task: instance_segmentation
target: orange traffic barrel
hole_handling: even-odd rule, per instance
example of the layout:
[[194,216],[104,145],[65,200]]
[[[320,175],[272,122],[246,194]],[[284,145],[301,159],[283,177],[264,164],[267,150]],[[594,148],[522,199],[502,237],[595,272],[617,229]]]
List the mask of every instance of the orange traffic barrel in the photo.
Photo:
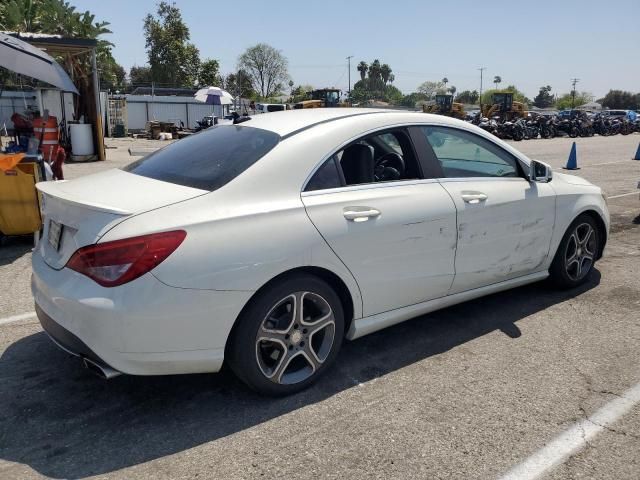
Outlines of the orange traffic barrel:
[[39,117],[33,120],[33,128],[35,137],[39,139],[42,137],[42,141],[40,145],[40,148],[43,154],[44,159],[48,161],[52,159],[57,149],[59,142],[59,136],[57,118],[54,116],[49,116],[47,121],[44,122],[42,117]]

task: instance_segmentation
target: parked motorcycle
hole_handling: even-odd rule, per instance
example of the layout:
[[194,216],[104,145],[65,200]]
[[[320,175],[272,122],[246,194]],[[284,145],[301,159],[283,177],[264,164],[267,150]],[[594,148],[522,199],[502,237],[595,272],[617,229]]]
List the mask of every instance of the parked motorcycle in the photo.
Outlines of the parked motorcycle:
[[537,139],[540,134],[540,129],[538,123],[538,121],[532,120],[519,119],[516,123],[522,128],[524,135],[524,139]]
[[607,122],[605,118],[600,114],[596,114],[593,120],[593,125],[594,133],[603,136],[607,136],[611,134],[609,127],[609,122]]
[[512,139],[515,141],[522,141],[525,137],[525,130],[520,121],[514,122],[507,121],[503,123],[498,125],[498,137],[502,139]]
[[553,117],[540,116],[537,121],[540,134],[541,138],[545,139],[552,138],[556,136],[555,125],[554,127]]
[[576,138],[579,134],[578,124],[575,119],[571,118],[557,118],[554,125],[556,132],[562,134],[567,135],[572,138]]
[[498,122],[494,119],[490,119],[486,117],[481,117],[479,122],[477,125],[484,130],[498,137]]

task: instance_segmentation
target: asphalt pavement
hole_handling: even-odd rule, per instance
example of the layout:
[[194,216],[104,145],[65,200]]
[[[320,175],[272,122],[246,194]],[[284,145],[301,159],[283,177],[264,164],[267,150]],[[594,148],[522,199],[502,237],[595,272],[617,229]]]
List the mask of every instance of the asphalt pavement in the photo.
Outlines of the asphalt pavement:
[[[105,382],[83,370],[77,360],[54,347],[31,315],[33,308],[29,287],[30,239],[12,239],[0,252],[0,478],[197,478],[401,478],[452,479],[548,478],[557,479],[640,479],[640,383],[640,203],[636,187],[640,177],[640,161],[632,161],[640,136],[577,139],[579,171],[573,171],[606,189],[612,216],[612,233],[605,254],[588,283],[574,291],[556,291],[543,282],[494,295],[423,316],[344,345],[335,367],[311,389],[284,399],[263,398],[249,391],[229,373],[165,377],[119,377]],[[566,161],[573,139],[514,141],[514,147],[559,169]],[[108,140],[108,162],[66,166],[68,178],[123,165],[132,160],[127,151],[132,140]]]

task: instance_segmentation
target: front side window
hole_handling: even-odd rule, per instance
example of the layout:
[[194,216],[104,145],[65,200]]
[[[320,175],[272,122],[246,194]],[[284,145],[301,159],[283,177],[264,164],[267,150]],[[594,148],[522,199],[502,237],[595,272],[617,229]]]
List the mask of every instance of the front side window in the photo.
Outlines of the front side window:
[[273,149],[280,141],[280,135],[267,130],[237,125],[218,125],[173,143],[168,146],[124,167],[125,171],[146,177],[199,189],[212,191],[221,187],[235,178]]
[[446,127],[427,126],[421,128],[433,150],[442,168],[443,173],[445,178],[476,177],[520,177],[520,172],[517,160],[510,154],[491,142],[470,132]]

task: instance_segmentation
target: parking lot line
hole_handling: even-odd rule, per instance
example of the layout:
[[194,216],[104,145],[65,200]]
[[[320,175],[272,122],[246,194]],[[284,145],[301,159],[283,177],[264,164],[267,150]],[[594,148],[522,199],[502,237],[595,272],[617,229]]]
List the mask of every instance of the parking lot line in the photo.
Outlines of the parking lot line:
[[21,314],[8,317],[7,317],[0,319],[0,325],[2,325],[20,321],[37,317],[35,312],[29,312]]
[[540,478],[554,468],[563,463],[570,457],[587,446],[589,441],[605,430],[627,413],[640,402],[640,382],[614,400],[608,403],[592,415],[575,423],[569,428],[556,437],[544,447],[513,468],[500,478],[500,480],[531,480]]
[[623,194],[611,196],[607,197],[608,201],[610,199],[614,199],[632,195],[640,195],[640,191],[633,191],[635,192],[630,192]]

